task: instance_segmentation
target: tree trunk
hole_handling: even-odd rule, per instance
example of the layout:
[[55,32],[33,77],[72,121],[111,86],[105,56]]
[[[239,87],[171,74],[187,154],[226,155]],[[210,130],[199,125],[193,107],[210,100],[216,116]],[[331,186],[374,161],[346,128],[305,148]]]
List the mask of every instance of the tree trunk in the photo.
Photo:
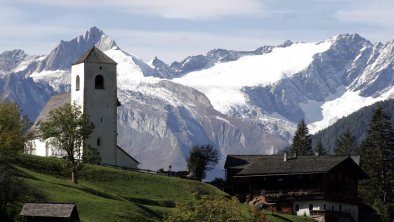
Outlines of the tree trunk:
[[74,169],[73,168],[72,173],[71,178],[72,176],[71,180],[72,178],[72,183],[77,184],[78,182],[77,181],[76,170]]

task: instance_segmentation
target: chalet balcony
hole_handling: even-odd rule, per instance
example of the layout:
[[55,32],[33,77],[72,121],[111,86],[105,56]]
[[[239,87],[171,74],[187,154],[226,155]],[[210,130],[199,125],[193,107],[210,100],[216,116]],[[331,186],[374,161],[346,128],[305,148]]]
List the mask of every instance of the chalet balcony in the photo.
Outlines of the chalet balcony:
[[296,200],[309,199],[307,200],[316,199],[321,199],[324,197],[324,193],[319,189],[304,189],[302,190],[282,190],[278,191],[278,190],[274,191],[270,191],[264,190],[261,191],[260,195],[265,197],[268,202],[274,202],[280,200]]
[[323,200],[321,199],[327,200],[343,202],[352,203],[361,203],[361,199],[353,196],[347,196],[339,193],[337,194],[326,194],[323,190],[319,189],[296,189],[298,190],[292,189],[294,190],[269,190],[271,191],[266,190],[262,190],[261,193],[254,193],[254,196],[258,196],[260,195],[265,197],[268,202],[286,201],[301,200]]

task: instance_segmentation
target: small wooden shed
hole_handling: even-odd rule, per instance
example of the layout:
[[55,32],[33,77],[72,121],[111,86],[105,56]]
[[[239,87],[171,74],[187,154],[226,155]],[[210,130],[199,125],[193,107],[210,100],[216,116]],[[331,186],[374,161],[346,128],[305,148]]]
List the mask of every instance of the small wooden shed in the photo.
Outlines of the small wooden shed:
[[54,221],[61,222],[76,222],[80,220],[76,205],[73,203],[25,203],[22,209],[20,215],[24,217],[24,221],[30,222],[34,222],[38,221],[43,222],[50,222]]

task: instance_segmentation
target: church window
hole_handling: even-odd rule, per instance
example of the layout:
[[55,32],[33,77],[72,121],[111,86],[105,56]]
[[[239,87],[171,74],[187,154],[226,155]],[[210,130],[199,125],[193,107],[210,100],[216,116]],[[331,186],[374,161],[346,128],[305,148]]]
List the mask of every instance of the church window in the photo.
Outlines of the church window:
[[97,75],[95,78],[95,89],[104,89],[104,79],[102,75]]
[[97,138],[97,146],[101,146],[101,138]]
[[76,77],[76,91],[79,91],[80,89],[80,78],[78,74]]

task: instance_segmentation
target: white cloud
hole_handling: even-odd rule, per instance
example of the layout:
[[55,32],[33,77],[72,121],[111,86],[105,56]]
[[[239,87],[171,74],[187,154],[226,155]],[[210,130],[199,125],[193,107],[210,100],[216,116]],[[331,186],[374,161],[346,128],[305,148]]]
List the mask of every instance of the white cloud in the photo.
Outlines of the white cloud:
[[372,3],[364,2],[358,2],[357,6],[351,9],[347,9],[341,10],[337,12],[336,16],[339,20],[343,22],[347,22],[365,24],[375,25],[379,27],[386,28],[394,28],[394,17],[393,13],[394,9],[394,2],[385,0],[387,1],[377,1]]
[[[263,0],[114,0],[110,1],[106,0],[55,0],[57,1],[49,0],[35,0],[33,2],[49,5],[57,5],[73,7],[93,7],[91,6],[100,7],[116,7],[129,12],[170,18],[183,19],[205,19],[207,20],[229,16],[252,15],[259,15],[263,13]],[[33,1],[33,0],[24,0],[27,1]]]

